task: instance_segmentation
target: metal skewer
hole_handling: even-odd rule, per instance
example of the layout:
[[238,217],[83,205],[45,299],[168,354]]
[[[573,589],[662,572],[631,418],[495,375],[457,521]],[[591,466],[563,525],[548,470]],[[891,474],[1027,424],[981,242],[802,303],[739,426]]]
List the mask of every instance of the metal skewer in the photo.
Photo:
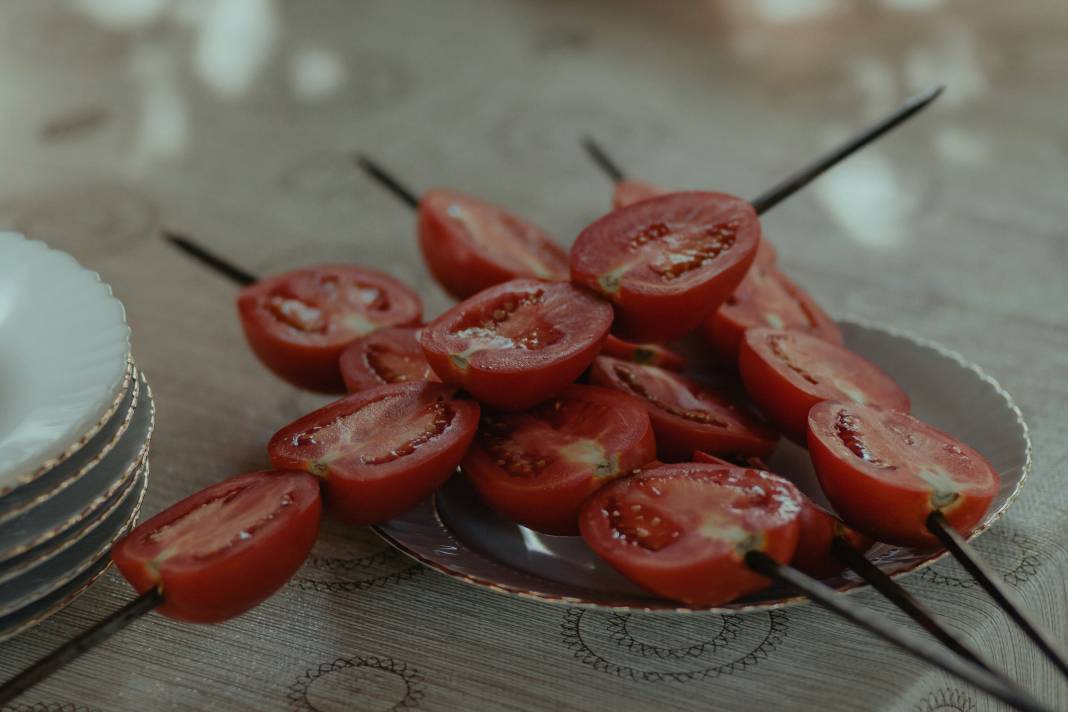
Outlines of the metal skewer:
[[240,286],[247,286],[260,280],[252,274],[221,257],[212,253],[188,237],[169,231],[164,230],[163,236],[168,242],[180,250],[211,269],[226,277]]
[[[904,122],[934,101],[944,90],[945,86],[941,85],[908,99],[893,112],[853,136],[833,149],[784,179],[752,200],[751,204],[758,215],[762,214],[809,183],[820,175],[858,150]],[[603,148],[592,137],[584,137],[583,145],[590,156],[609,178],[616,182],[625,179],[625,174]]]
[[0,707],[2,707],[84,653],[97,646],[128,625],[159,606],[163,601],[163,592],[155,587],[140,595],[128,604],[81,634],[71,639],[52,652],[31,665],[0,686]]
[[780,564],[763,552],[751,551],[746,554],[746,562],[750,569],[777,582],[794,587],[818,604],[882,639],[971,684],[1004,702],[1026,712],[1049,712],[1050,708],[1043,705],[1013,683],[1008,682],[969,661],[962,659],[938,646],[900,630],[880,619],[878,615],[849,600],[832,589],[791,567]]
[[992,572],[960,534],[949,524],[940,512],[934,511],[927,519],[927,529],[937,537],[950,553],[968,572],[991,597],[1016,623],[1067,678],[1068,676],[1068,664],[1064,653],[1055,642],[1042,632],[1039,626],[1024,609],[1016,597],[1005,585],[998,581],[996,575]]
[[420,201],[417,194],[371,158],[361,154],[354,157],[354,161],[367,175],[391,192],[401,201],[413,209],[417,209]]

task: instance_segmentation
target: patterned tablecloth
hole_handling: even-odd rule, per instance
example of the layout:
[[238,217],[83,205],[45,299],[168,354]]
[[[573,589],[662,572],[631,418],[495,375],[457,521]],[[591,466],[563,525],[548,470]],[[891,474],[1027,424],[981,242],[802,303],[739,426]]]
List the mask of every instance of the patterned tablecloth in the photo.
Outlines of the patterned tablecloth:
[[[163,226],[191,235],[261,274],[313,261],[353,260],[392,272],[420,289],[433,316],[448,304],[419,260],[410,214],[351,168],[350,152],[368,149],[420,189],[445,183],[503,203],[567,240],[608,205],[609,186],[577,148],[582,133],[600,137],[633,174],[670,185],[716,187],[749,196],[916,90],[944,80],[950,89],[929,112],[768,215],[764,226],[789,273],[831,308],[894,324],[961,351],[1002,381],[1032,425],[1036,468],[1018,503],[977,546],[1059,640],[1068,642],[1068,438],[1068,243],[1063,212],[1068,191],[1068,5],[935,0],[650,2],[300,0],[8,2],[0,5],[0,222],[69,251],[105,276],[128,308],[137,360],[154,385],[159,412],[146,514],[227,475],[265,466],[265,437],[323,400],[286,386],[257,365],[240,337],[231,285],[172,251],[159,237]],[[290,584],[260,608],[223,626],[194,627],[152,615],[22,698],[14,710],[563,710],[999,710],[988,698],[808,605],[752,615],[628,616],[520,600],[472,587],[419,567],[367,532],[329,523],[307,564]],[[1068,688],[954,563],[940,562],[905,583],[969,642],[1057,708],[1068,708]],[[126,584],[113,571],[63,613],[0,647],[3,678],[129,598]],[[856,599],[908,627],[896,611],[866,592]]]

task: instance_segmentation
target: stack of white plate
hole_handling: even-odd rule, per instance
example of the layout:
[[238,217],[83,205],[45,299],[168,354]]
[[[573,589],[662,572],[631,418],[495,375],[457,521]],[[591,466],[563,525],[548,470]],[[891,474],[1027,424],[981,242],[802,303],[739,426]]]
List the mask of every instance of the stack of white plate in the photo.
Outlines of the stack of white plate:
[[133,364],[124,308],[96,273],[83,268],[71,256],[12,233],[0,233],[0,641],[47,618],[79,595],[109,567],[111,545],[134,526],[147,485],[147,455],[154,422],[154,408],[148,384]]

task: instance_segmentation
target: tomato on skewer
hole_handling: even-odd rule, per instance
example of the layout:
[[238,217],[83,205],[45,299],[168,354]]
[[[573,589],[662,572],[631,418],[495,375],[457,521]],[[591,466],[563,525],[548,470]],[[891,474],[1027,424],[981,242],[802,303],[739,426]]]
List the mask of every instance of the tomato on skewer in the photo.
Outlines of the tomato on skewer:
[[[813,502],[804,492],[799,492],[803,504],[799,520],[799,533],[797,547],[790,564],[807,575],[820,579],[829,578],[841,572],[847,566],[832,554],[832,543],[836,537],[858,552],[864,552],[872,545],[872,539],[850,527],[832,514]],[[696,450],[693,455],[693,461],[733,467],[737,465],[718,457]],[[772,472],[760,458],[746,458],[745,465],[754,469]]]
[[802,332],[761,328],[746,331],[739,352],[739,370],[748,395],[762,412],[786,434],[800,443],[804,444],[809,410],[818,403],[828,400],[840,400],[880,406],[907,412],[911,403],[902,389],[886,374],[872,363],[843,347]]
[[172,618],[199,623],[219,622],[244,613],[271,595],[287,581],[304,562],[318,534],[322,504],[317,480],[304,472],[258,472],[236,476],[191,495],[136,527],[112,549],[112,557],[121,572],[139,593],[161,586],[164,599],[158,611]]
[[573,384],[556,397],[526,412],[510,414],[484,413],[478,435],[462,462],[462,469],[485,501],[495,510],[507,518],[536,530],[553,535],[578,535],[578,510],[587,496],[609,482],[646,464],[655,456],[654,436],[645,408],[637,399],[610,389]]
[[378,330],[353,342],[341,355],[339,363],[342,377],[350,394],[385,384],[422,380],[438,380],[429,365],[418,342],[418,327],[396,327]]
[[590,371],[590,381],[594,384],[612,388],[638,397],[645,403],[655,432],[658,456],[667,461],[688,460],[695,449],[701,449],[718,454],[767,456],[774,448],[779,436],[775,431],[740,408],[725,395],[705,385],[677,373],[653,366],[645,366],[600,355],[595,361]]
[[571,278],[611,300],[617,316],[612,331],[625,339],[640,341],[665,341],[688,333],[721,304],[739,284],[752,263],[762,235],[759,222],[751,206],[742,199],[722,193],[692,192],[668,194],[643,201],[609,213],[582,230],[571,251]]
[[402,514],[436,490],[455,470],[478,429],[479,407],[474,401],[457,398],[457,388],[440,383],[416,382],[380,386],[344,398],[305,416],[278,431],[267,444],[270,459],[275,468],[307,471],[322,478],[326,503],[331,513],[347,522],[358,524],[378,523]]
[[768,326],[773,328],[804,331],[839,345],[843,343],[842,334],[830,316],[802,289],[774,267],[764,266],[757,261],[739,286],[720,308],[705,320],[703,329],[706,339],[727,363],[736,363],[741,341],[747,329]]
[[839,514],[855,528],[879,540],[897,545],[927,548],[938,546],[938,540],[925,526],[931,512],[940,512],[953,528],[966,535],[978,525],[999,490],[1000,476],[982,455],[964,443],[906,413],[843,402],[824,402],[814,407],[808,415],[808,448],[824,493]]
[[687,365],[684,357],[664,345],[653,343],[632,343],[609,334],[605,341],[602,354],[623,360],[630,361],[644,365],[652,365],[675,371],[683,371]]
[[584,290],[568,283],[514,280],[490,288],[457,305],[423,328],[420,342],[428,361],[435,372],[443,381],[460,385],[481,402],[499,409],[522,410],[549,399],[575,380],[583,372],[600,350],[612,320],[612,307]]
[[341,352],[353,341],[382,327],[415,324],[421,319],[422,304],[418,295],[398,280],[381,272],[357,266],[328,265],[300,269],[267,278],[243,289],[237,297],[237,307],[246,339],[259,359],[278,376],[298,387],[326,393],[344,392],[344,387],[338,363]]
[[723,604],[766,587],[769,581],[749,569],[744,558],[749,551],[761,551],[783,564],[790,560],[797,545],[801,499],[796,487],[780,477],[752,469],[696,463],[685,463],[645,469],[633,476],[614,481],[597,491],[583,506],[579,521],[583,538],[594,551],[631,580],[654,594],[693,605],[708,606]]
[[568,254],[542,229],[493,205],[456,191],[439,189],[424,193],[419,204],[418,233],[422,254],[433,276],[452,297],[464,299],[491,286],[517,278],[530,278],[560,281],[568,280]]

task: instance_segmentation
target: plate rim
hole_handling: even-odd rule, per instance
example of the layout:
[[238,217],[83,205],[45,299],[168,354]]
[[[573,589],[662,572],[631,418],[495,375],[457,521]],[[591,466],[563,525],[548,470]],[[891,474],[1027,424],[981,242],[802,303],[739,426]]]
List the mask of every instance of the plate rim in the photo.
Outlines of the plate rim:
[[[394,548],[423,565],[470,585],[521,598],[560,605],[622,613],[665,614],[739,614],[780,609],[811,601],[806,595],[797,594],[772,601],[735,605],[728,604],[711,607],[692,607],[681,604],[674,605],[666,599],[650,598],[651,606],[606,604],[587,597],[559,595],[527,590],[455,570],[410,548],[385,529],[392,522],[383,522],[370,528]],[[1001,519],[1020,494],[1031,472],[1033,463],[1033,448],[1028,425],[1014,399],[1000,383],[980,366],[953,349],[904,329],[848,313],[835,313],[835,320],[910,341],[936,352],[976,375],[1001,397],[1013,415],[1019,428],[1025,451],[1020,477],[1013,490],[1002,504],[988,515],[979,526],[968,535],[967,541],[972,541]],[[426,507],[429,500],[430,514],[439,528],[454,542],[484,558],[488,558],[457,539],[443,522],[435,493],[418,508]],[[943,549],[930,557],[918,561],[911,566],[889,574],[892,579],[917,572],[942,560],[949,552]],[[871,588],[869,584],[861,580],[836,589],[836,593],[848,595]]]

